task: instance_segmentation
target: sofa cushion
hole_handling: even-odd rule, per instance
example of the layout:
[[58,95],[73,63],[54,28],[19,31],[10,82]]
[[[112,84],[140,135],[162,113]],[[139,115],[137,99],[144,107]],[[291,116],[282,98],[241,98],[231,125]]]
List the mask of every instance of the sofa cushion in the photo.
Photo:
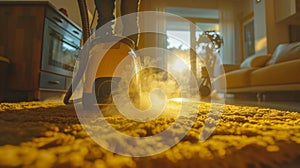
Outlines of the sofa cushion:
[[251,73],[251,86],[274,85],[291,84],[296,83],[300,83],[300,58],[296,60],[288,61],[272,65],[273,66],[267,66],[256,70]]
[[271,54],[266,54],[268,55],[258,55],[249,57],[242,62],[240,66],[240,68],[244,68],[257,67],[263,67],[271,57]]
[[271,65],[276,63],[288,61],[300,58],[300,42],[293,42],[295,43],[291,43],[281,44],[277,46],[273,54],[272,53],[272,58],[268,61],[266,65]]
[[235,70],[224,74],[216,78],[216,79],[214,82],[215,87],[218,91],[218,89],[224,90],[226,88],[233,88],[242,87],[246,87],[250,86],[250,73],[258,68],[242,68],[244,69]]

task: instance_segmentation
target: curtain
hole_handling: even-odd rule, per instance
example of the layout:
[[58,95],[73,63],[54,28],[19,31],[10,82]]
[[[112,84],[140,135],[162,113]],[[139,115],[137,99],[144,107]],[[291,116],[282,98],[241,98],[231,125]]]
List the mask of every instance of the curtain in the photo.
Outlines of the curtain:
[[223,0],[218,0],[219,17],[220,29],[221,34],[222,32],[224,42],[221,53],[222,60],[224,64],[233,64],[236,62],[235,57],[235,35],[234,13],[234,9],[233,4],[231,1]]

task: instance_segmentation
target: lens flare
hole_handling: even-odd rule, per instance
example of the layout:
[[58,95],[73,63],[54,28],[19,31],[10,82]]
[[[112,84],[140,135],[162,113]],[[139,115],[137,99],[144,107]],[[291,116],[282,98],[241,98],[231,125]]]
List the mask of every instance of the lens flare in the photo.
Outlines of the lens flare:
[[180,72],[181,72],[185,69],[183,68],[187,68],[186,67],[185,63],[181,60],[175,60],[177,61],[173,64],[172,68],[177,71]]

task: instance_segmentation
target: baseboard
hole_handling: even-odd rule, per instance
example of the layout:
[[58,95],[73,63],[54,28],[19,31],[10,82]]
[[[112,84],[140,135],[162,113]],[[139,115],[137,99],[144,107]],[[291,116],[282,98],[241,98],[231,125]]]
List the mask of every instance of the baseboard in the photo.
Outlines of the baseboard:
[[237,93],[225,94],[225,98],[230,99],[244,100],[251,101],[293,101],[300,102],[300,91],[279,91],[275,92],[270,92],[252,93]]
[[262,93],[261,96],[262,101],[296,101],[300,102],[300,91],[283,91],[279,92],[270,92]]

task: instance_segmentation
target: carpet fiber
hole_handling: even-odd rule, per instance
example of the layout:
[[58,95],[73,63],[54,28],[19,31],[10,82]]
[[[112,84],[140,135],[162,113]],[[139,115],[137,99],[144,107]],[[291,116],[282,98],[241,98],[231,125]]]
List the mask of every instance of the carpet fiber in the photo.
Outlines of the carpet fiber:
[[[0,103],[0,167],[59,167],[63,168],[72,167],[157,167],[162,167],[166,168],[171,167],[214,167],[218,168],[227,167],[248,168],[261,167],[265,168],[272,167],[300,167],[300,114],[296,112],[279,111],[272,109],[253,107],[226,105],[217,126],[212,135],[205,142],[199,142],[199,133],[210,107],[208,103],[203,103],[197,104],[198,112],[198,116],[193,126],[186,136],[176,145],[170,149],[162,153],[147,157],[127,157],[115,154],[104,149],[92,140],[83,129],[77,118],[73,105],[64,105],[60,103],[48,102],[24,102],[20,103]],[[132,136],[147,136],[156,134],[166,128],[166,126],[174,121],[170,116],[165,116],[154,121],[150,121],[150,124],[140,123],[134,123],[134,126],[125,123],[129,121],[115,114],[113,115],[106,115],[104,119],[108,121],[114,127]]]

